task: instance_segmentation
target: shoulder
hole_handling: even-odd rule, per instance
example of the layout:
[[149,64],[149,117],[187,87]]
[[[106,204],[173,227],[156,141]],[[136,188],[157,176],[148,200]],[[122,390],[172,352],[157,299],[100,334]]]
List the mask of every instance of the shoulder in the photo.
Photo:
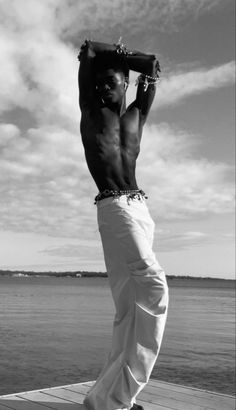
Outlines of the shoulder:
[[126,114],[125,114],[128,120],[133,121],[138,120],[140,125],[141,125],[145,122],[146,118],[146,115],[143,115],[143,105],[142,96],[141,98],[137,98],[127,107]]
[[86,96],[81,96],[80,100],[80,104],[81,114],[86,117],[92,117],[96,116],[101,109],[102,108],[100,102],[98,98],[96,98],[96,93],[95,95],[94,93],[93,98],[86,98]]

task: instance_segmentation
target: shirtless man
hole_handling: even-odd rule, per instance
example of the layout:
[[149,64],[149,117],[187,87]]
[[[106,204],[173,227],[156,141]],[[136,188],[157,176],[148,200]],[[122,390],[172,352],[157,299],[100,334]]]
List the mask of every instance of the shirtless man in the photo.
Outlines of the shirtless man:
[[[139,153],[142,131],[154,98],[160,67],[155,55],[128,50],[123,44],[108,44],[86,40],[81,47],[79,58],[80,62],[79,73],[79,100],[81,112],[81,133],[88,167],[99,191],[95,199],[97,207],[98,222],[109,281],[116,310],[113,329],[112,348],[106,363],[95,384],[89,392],[84,402],[87,410],[143,410],[142,406],[136,404],[136,397],[148,381],[159,352],[166,320],[168,303],[168,290],[165,274],[152,251],[154,224],[147,207],[145,194],[138,186],[135,175],[136,161]],[[129,80],[129,70],[139,72],[136,100],[126,108],[126,92]]]

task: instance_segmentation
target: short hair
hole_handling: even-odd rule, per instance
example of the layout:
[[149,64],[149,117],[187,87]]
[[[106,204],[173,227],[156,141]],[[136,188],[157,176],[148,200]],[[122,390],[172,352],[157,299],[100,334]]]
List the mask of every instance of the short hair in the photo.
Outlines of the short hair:
[[107,52],[105,52],[95,56],[94,63],[94,67],[95,73],[99,72],[99,73],[103,71],[108,69],[112,69],[116,71],[122,72],[127,79],[129,78],[129,68],[124,56],[120,56],[120,55]]

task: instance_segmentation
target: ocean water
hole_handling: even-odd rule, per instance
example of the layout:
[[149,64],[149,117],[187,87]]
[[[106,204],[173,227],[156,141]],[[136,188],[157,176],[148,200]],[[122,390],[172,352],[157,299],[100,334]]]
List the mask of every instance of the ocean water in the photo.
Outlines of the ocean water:
[[[107,278],[85,278],[75,279],[71,278],[27,277],[0,277],[0,395],[91,380],[95,380],[105,360],[110,347],[114,309]],[[169,280],[170,292],[170,304],[167,324],[160,355],[153,371],[152,377],[171,382],[228,394],[234,394],[234,331],[234,290],[230,281]]]

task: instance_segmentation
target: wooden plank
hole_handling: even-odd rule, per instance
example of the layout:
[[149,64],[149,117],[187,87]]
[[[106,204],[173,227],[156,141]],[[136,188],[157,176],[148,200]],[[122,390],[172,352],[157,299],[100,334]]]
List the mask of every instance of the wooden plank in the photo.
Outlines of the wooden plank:
[[15,395],[16,396],[12,396],[4,398],[0,398],[0,405],[3,406],[7,407],[8,409],[21,410],[30,410],[34,409],[35,410],[40,410],[53,409],[55,408],[51,407],[49,403],[41,404],[40,404],[36,402],[32,405],[32,401],[25,400],[22,398]]
[[[20,394],[20,397],[31,402],[40,404],[43,406],[51,406],[49,407],[55,410],[62,409],[64,410],[77,409],[78,409],[78,405],[82,403],[82,398],[80,401],[76,401],[65,399],[67,398],[60,397],[60,394],[57,394],[57,389],[54,389],[54,393],[50,394],[49,393],[45,393],[44,390],[40,391],[33,392],[32,395],[30,392],[26,393]],[[80,396],[83,397],[85,396]],[[42,410],[42,406],[41,409]]]
[[[51,391],[56,390],[59,388],[66,388],[72,386],[74,386],[82,384],[83,383],[79,383],[77,384],[73,384],[58,386],[51,387],[40,389],[33,390],[20,392],[8,394],[0,396],[0,399],[4,398],[13,398],[11,397],[25,394],[30,394],[34,393],[41,392],[49,390]],[[93,381],[92,383],[94,383]]]
[[[205,400],[210,401],[219,405],[221,402],[225,407],[227,403],[230,407],[231,410],[233,404],[233,410],[235,410],[235,397],[233,396],[227,395],[220,393],[204,390],[198,389],[193,387],[189,387],[185,386],[162,382],[156,382],[158,383],[153,385],[157,389],[161,388],[163,392],[164,392],[168,391],[169,393],[173,392],[173,397],[176,397],[176,394],[180,392],[180,393],[184,393],[186,397],[186,399],[191,400],[192,403],[196,397],[196,401],[202,398]],[[213,404],[213,409],[215,410],[215,408]],[[221,410],[226,410],[222,408]]]
[[57,389],[59,390],[55,390],[54,393],[50,392],[47,393],[43,391],[42,394],[45,394],[43,395],[48,396],[48,399],[52,400],[52,398],[64,400],[68,403],[77,404],[82,404],[84,400],[85,396],[85,394],[76,392],[73,392],[69,390],[63,389]]
[[148,384],[158,389],[166,389],[170,391],[170,390],[176,392],[180,391],[188,395],[200,397],[208,397],[210,394],[213,398],[215,396],[225,398],[234,398],[234,396],[227,395],[220,393],[210,391],[196,388],[195,387],[179,385],[167,382],[162,382],[157,380],[151,379],[150,379]]
[[[139,404],[143,406],[145,410],[175,410],[175,408],[167,406],[160,405],[152,403],[148,403],[141,400],[137,400],[137,404]],[[182,410],[188,410],[187,408],[183,408]]]
[[[0,410],[15,410],[11,407],[7,407],[3,405],[0,404]],[[42,410],[42,406],[41,409]]]
[[[142,405],[147,410],[235,410],[234,401],[234,397],[189,387],[176,385],[171,383],[161,382],[151,379],[147,385],[137,398],[137,403]],[[0,410],[44,410],[48,409],[59,410],[85,410],[82,403],[88,391],[95,382],[85,382],[83,383],[74,384],[27,392],[19,393],[15,395],[8,395],[0,397]]]
[[[200,410],[204,409],[211,410],[235,410],[233,396],[229,396],[200,390],[195,388],[180,386],[151,379],[147,385],[137,398],[137,401],[144,405],[148,402],[154,404],[160,404],[163,408],[166,407],[172,408],[175,410]],[[84,390],[92,386],[93,382],[87,382],[82,385]],[[73,385],[70,389],[74,389]],[[75,388],[80,388],[79,386]]]
[[74,392],[81,393],[85,395],[87,394],[91,387],[92,386],[89,386],[82,384],[77,385],[79,384],[75,385],[73,385],[64,387],[64,389],[69,391]]
[[190,410],[192,409],[195,410],[196,406],[214,410],[218,408],[222,409],[223,405],[225,410],[234,410],[232,397],[218,395],[208,392],[204,392],[204,398],[201,391],[202,390],[196,391],[192,395],[192,389],[188,387],[187,391],[181,388],[180,391],[174,390],[169,390],[167,386],[161,387],[148,384],[145,389],[141,392],[139,397],[146,397],[146,395],[155,396],[160,404],[163,403],[163,399],[167,400],[170,405],[174,402],[176,402],[175,406],[176,410],[182,410],[183,403],[188,403],[189,409]]
[[[152,395],[147,392],[143,392],[138,396],[137,401],[140,402],[140,400],[145,402],[146,403],[148,402],[154,404],[158,404],[162,406],[168,406],[174,409],[175,410],[185,410],[183,409],[192,410],[211,410],[212,408],[208,407],[204,402],[200,403],[192,404],[189,399],[188,401],[184,400],[176,400],[174,397],[173,399],[168,397],[161,397],[156,395]],[[218,408],[214,407],[213,409],[215,410]],[[226,410],[225,407],[224,410]]]
[[58,388],[60,389],[56,389],[53,393],[52,391],[47,391],[46,393],[45,389],[42,393],[50,397],[60,398],[72,403],[81,404],[83,401],[85,397],[85,394],[78,392],[71,391],[64,388]]
[[[13,407],[6,407],[5,405],[1,404],[0,405],[0,410],[13,410],[11,409],[15,410],[14,409]],[[40,409],[42,410],[42,408]]]
[[[161,406],[154,403],[149,402],[149,403],[145,400],[146,401],[140,400],[138,400],[138,403],[143,404],[141,405],[145,406],[145,410],[173,410],[175,409],[168,407],[170,406]],[[84,383],[86,384],[72,385],[65,388],[65,389],[69,391],[83,392],[85,394],[88,392],[92,385],[92,383]]]
[[87,381],[89,382],[85,382],[82,384],[87,386],[92,387],[92,385],[96,382],[94,381]]

